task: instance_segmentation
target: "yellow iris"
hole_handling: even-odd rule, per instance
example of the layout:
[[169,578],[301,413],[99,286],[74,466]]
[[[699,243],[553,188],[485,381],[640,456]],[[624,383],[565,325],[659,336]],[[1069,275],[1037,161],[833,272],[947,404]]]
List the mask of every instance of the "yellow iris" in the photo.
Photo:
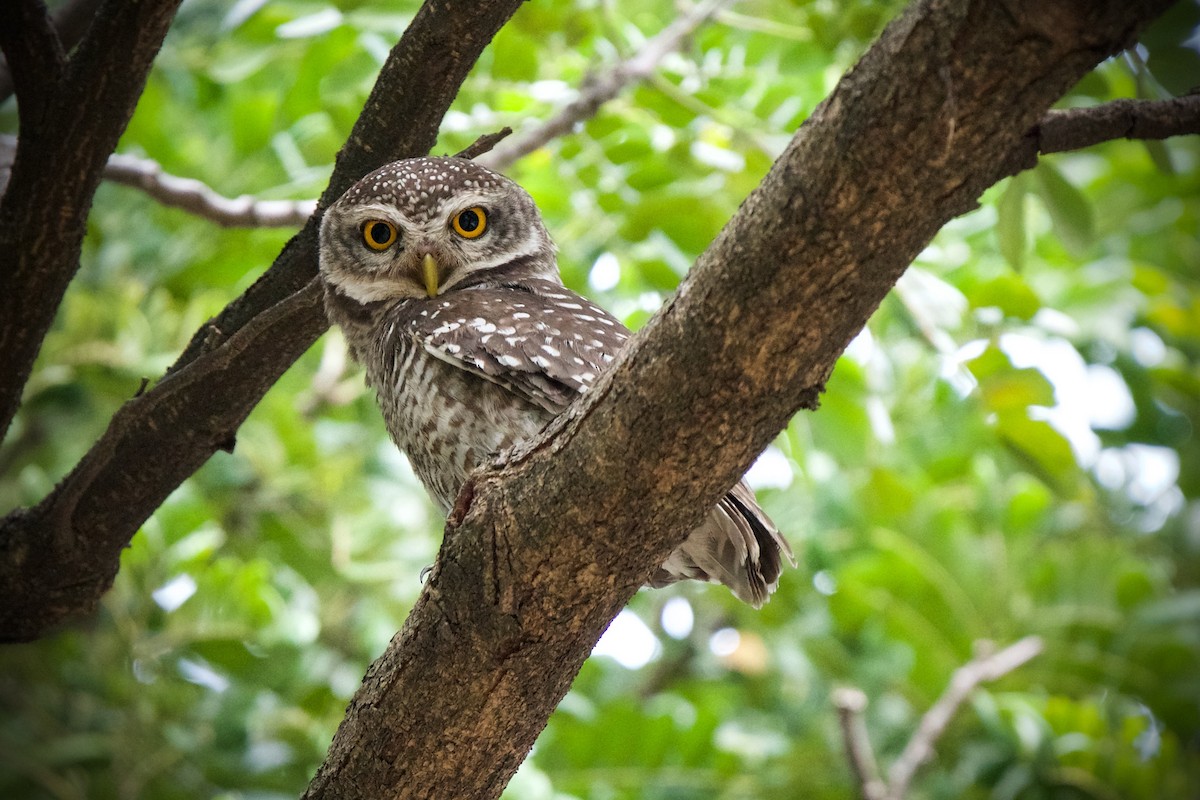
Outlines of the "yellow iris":
[[376,251],[383,251],[392,245],[397,240],[397,230],[394,224],[385,220],[370,220],[362,225],[363,240],[367,246]]
[[467,239],[474,239],[483,234],[487,226],[487,218],[485,210],[480,207],[472,207],[457,214],[452,221],[452,226],[455,232]]

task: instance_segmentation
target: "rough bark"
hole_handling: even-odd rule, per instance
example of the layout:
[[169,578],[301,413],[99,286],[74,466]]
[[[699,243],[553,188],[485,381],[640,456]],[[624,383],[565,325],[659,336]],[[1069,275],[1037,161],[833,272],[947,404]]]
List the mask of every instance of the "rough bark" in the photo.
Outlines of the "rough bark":
[[133,3],[111,0],[100,7],[90,28],[69,60],[42,4],[34,0],[15,0],[0,5],[0,46],[4,50],[18,102],[20,136],[7,188],[0,200],[0,377],[0,438],[6,432],[19,405],[22,389],[67,287],[77,269],[87,216],[106,161],[130,119],[152,63],[181,0],[158,0]]
[[1091,2],[931,2],[917,2],[893,24],[817,110],[666,305],[639,334],[597,386],[537,440],[474,478],[451,517],[437,563],[404,628],[368,673],[306,798],[494,798],[501,793],[607,624],[644,580],[799,408],[812,406],[837,358],[908,265],[946,221],[974,207],[982,191],[1009,171],[1029,131],[1052,103],[1097,62],[1130,44],[1139,27],[1170,4],[1162,0]]
[[1049,111],[1031,135],[1036,144],[1038,153],[1046,154],[1081,149],[1117,138],[1148,140],[1159,140],[1174,136],[1200,134],[1200,93],[1162,100],[1116,100],[1096,107]]
[[[317,215],[286,246],[265,275],[199,331],[167,375],[148,391],[130,400],[112,420],[107,430],[75,469],[37,506],[12,512],[0,522],[0,641],[33,639],[65,617],[90,611],[113,582],[121,553],[139,527],[173,490],[219,449],[232,449],[237,428],[269,388],[328,326],[315,288]],[[426,2],[388,59],[347,144],[339,154],[331,181],[318,206],[323,208],[363,174],[391,160],[427,153],[435,141],[440,120],[481,51],[521,3],[517,0],[488,3],[454,1]],[[16,168],[5,199],[29,197],[56,205],[18,184]],[[12,244],[19,259],[35,245],[22,239]]]

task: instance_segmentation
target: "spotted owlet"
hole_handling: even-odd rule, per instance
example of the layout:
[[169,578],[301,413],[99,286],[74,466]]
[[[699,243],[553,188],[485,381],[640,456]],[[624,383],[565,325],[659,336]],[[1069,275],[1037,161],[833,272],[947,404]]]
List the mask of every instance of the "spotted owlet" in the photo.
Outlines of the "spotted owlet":
[[[320,231],[320,266],[328,315],[344,332],[354,357],[365,365],[368,383],[375,389],[389,432],[434,500],[447,513],[470,472],[495,453],[534,435],[596,381],[626,343],[630,332],[611,315],[563,286],[557,267],[555,249],[531,197],[514,182],[470,161],[456,158],[418,158],[390,164],[364,177],[327,210]],[[788,546],[743,481],[722,498],[706,519],[651,577],[650,584],[659,587],[685,578],[724,582],[741,600],[760,607],[777,585],[784,559],[793,560]]]

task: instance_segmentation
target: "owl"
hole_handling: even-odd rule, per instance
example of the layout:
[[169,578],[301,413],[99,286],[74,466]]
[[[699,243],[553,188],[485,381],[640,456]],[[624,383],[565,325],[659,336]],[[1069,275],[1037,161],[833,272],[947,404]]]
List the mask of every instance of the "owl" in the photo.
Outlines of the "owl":
[[[399,161],[380,168],[359,181],[326,211],[320,230],[319,255],[328,317],[343,330],[352,355],[364,365],[368,384],[374,389],[389,433],[443,513],[449,512],[470,472],[493,455],[531,437],[591,387],[631,335],[618,319],[562,285],[553,244],[532,198],[514,182],[467,159],[430,157]],[[648,584],[659,587],[685,578],[725,583],[741,600],[760,608],[777,585],[785,559],[795,565],[788,545],[742,481],[721,499],[707,517],[652,575]]]

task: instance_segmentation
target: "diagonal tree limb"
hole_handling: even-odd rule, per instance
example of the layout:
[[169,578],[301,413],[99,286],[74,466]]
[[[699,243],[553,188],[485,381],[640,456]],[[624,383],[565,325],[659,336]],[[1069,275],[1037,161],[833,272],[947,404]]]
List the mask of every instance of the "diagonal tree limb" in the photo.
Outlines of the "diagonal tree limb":
[[[34,639],[64,617],[91,610],[116,575],[120,554],[141,524],[177,486],[218,450],[231,448],[237,428],[269,388],[328,326],[315,289],[317,220],[314,216],[283,250],[270,269],[240,297],[201,329],[162,381],[124,406],[79,465],[37,506],[13,512],[0,522],[0,640]],[[520,4],[519,0],[483,4],[461,0],[436,0],[425,3],[387,61],[349,141],[340,154],[322,206],[371,169],[396,158],[425,154],[435,142],[439,121],[484,47]]]
[[[180,0],[109,0],[102,5],[87,33],[66,64],[52,71],[56,79],[36,78],[33,104],[27,103],[30,93],[22,53],[26,45],[7,49],[18,93],[20,135],[6,190],[0,200],[0,376],[0,438],[4,435],[15,414],[35,357],[68,285],[77,270],[88,210],[108,157],[125,128]],[[6,39],[14,34],[23,43],[27,34],[40,45],[52,36],[58,50],[54,60],[61,62],[61,50],[45,16],[30,32],[28,16],[13,30],[10,16],[0,26]],[[13,15],[41,4],[23,0],[18,5],[0,4],[1,14]],[[48,64],[44,53],[38,67]]]
[[480,136],[470,145],[454,155],[455,158],[470,159],[475,159],[490,152],[496,145],[512,134],[512,129],[506,126],[498,131]]
[[929,0],[912,4],[885,32],[817,109],[668,302],[634,338],[610,371],[542,436],[474,476],[457,521],[449,523],[437,562],[403,629],[367,673],[306,798],[497,798],[610,620],[800,407],[812,407],[837,358],[915,256],[947,221],[975,207],[980,194],[1004,175],[1005,161],[1048,108],[1094,65],[1129,44],[1140,28],[1170,4],[1165,0],[1052,3],[1017,0]]
[[0,47],[6,59],[4,79],[18,95],[23,126],[34,123],[45,111],[46,106],[61,76],[65,63],[63,47],[42,0],[10,0],[0,7]]
[[887,800],[903,800],[918,769],[934,756],[934,748],[961,705],[981,683],[995,681],[1023,665],[1042,652],[1043,644],[1039,637],[1029,636],[997,652],[989,652],[990,645],[978,647],[983,652],[955,671],[945,691],[923,716],[902,752],[888,771],[889,782]]
[[681,48],[690,35],[720,10],[730,4],[731,0],[703,0],[645,43],[633,56],[604,71],[585,78],[578,97],[542,123],[521,131],[477,161],[495,170],[503,170],[520,158],[538,149],[554,139],[572,132],[579,123],[594,116],[602,105],[615,97],[630,84],[644,79],[652,73],[666,55]]
[[[51,15],[53,29],[61,43],[61,50],[68,54],[82,38],[101,3],[101,0],[69,0],[55,8]],[[14,89],[12,73],[5,61],[0,60],[0,104],[13,94]]]
[[959,709],[980,684],[997,680],[1020,667],[1042,652],[1043,646],[1041,639],[1031,635],[995,653],[990,642],[979,641],[974,644],[978,655],[955,671],[945,691],[922,717],[901,754],[892,764],[886,784],[881,778],[863,718],[867,703],[867,696],[858,688],[846,687],[834,692],[832,699],[838,714],[848,761],[863,800],[905,800],[915,773],[935,755],[935,747]]

